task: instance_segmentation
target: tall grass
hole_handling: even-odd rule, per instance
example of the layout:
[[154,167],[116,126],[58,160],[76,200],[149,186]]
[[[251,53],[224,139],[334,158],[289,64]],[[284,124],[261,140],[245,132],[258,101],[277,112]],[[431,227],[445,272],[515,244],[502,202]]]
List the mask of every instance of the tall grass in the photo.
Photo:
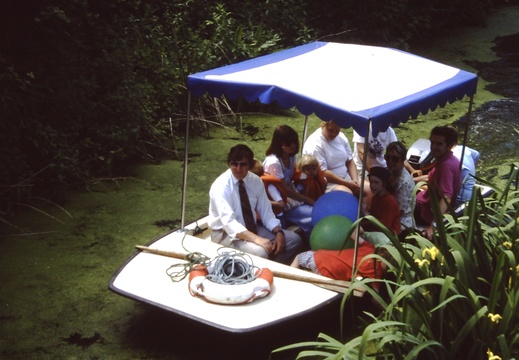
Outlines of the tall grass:
[[[344,343],[322,333],[316,341],[290,345],[273,351],[278,352],[290,349],[302,349],[297,358],[348,359],[358,358],[399,359],[513,359],[519,356],[519,193],[513,185],[519,174],[519,163],[513,163],[508,182],[502,190],[494,186],[495,193],[490,198],[483,198],[479,190],[475,191],[462,216],[457,218],[449,214],[441,216],[438,206],[433,204],[437,227],[434,239],[430,241],[418,234],[409,235],[402,244],[394,235],[390,237],[392,245],[386,247],[396,261],[390,262],[381,258],[389,266],[384,280],[365,279],[358,282],[383,308],[380,314],[367,314],[371,321],[360,335]],[[370,287],[376,280],[386,291],[376,292]],[[343,307],[353,293],[346,293],[342,303]]]

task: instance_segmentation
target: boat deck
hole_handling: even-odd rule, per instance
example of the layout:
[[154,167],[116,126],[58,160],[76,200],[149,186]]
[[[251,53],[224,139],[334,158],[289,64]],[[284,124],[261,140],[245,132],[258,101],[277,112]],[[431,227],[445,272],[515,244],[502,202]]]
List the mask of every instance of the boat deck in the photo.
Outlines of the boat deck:
[[[109,289],[123,296],[167,310],[226,331],[238,333],[248,332],[275,324],[316,310],[342,297],[341,293],[322,288],[311,283],[275,277],[271,293],[265,297],[243,305],[224,305],[209,303],[198,297],[193,297],[188,290],[188,278],[174,283],[166,272],[171,265],[187,263],[183,260],[142,252],[136,252],[123,264],[109,282]],[[203,231],[195,236],[188,234],[197,227],[196,222],[187,227],[190,231],[174,231],[148,244],[150,248],[183,253],[199,252],[211,258],[216,256],[220,246],[208,240],[208,230]],[[328,278],[258,257],[251,256],[255,265],[264,268],[327,280]],[[203,218],[198,223],[198,229],[203,227]]]

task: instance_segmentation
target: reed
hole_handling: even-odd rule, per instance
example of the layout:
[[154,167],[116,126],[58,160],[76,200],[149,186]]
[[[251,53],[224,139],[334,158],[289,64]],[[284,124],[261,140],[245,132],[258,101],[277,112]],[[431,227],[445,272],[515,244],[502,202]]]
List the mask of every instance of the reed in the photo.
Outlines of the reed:
[[[412,359],[514,359],[519,355],[519,193],[513,184],[519,173],[519,163],[512,164],[508,183],[501,189],[495,187],[493,197],[483,199],[479,191],[475,191],[463,215],[458,218],[448,214],[441,216],[437,205],[433,207],[438,225],[434,240],[430,241],[418,234],[409,235],[402,244],[395,237],[391,237],[392,245],[387,249],[395,259],[394,264],[387,261],[388,275],[384,280],[365,280],[360,282],[384,310],[379,314],[369,314],[371,321],[360,335],[344,343],[324,334],[320,334],[316,341],[288,345],[273,352],[279,352],[291,349],[302,349],[297,359],[308,357],[327,359],[355,358]],[[383,296],[373,290],[369,284],[378,281],[388,295]],[[347,293],[342,304],[349,298]]]

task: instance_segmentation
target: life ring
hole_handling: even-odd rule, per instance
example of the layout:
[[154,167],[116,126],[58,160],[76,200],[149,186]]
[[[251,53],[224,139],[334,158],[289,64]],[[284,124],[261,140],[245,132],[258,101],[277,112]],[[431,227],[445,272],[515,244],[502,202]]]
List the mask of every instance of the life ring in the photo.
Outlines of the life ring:
[[229,285],[216,283],[207,279],[208,271],[206,267],[202,265],[197,265],[191,271],[189,277],[189,291],[192,296],[200,296],[206,301],[211,303],[231,305],[245,304],[259,298],[265,297],[270,293],[273,282],[273,274],[271,270],[267,268],[258,269],[255,275],[260,275],[254,280],[244,284]]

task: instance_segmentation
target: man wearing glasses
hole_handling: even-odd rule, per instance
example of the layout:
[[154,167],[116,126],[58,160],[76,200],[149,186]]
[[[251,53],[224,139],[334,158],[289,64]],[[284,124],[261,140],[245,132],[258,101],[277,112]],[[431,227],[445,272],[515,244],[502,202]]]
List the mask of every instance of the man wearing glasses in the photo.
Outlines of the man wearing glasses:
[[279,221],[274,214],[262,181],[259,177],[248,170],[254,165],[254,153],[248,146],[239,144],[231,148],[227,158],[228,169],[215,180],[210,189],[209,225],[212,230],[211,238],[213,242],[265,258],[270,258],[281,263],[290,264],[296,254],[300,252],[301,238],[294,232],[282,229]]

